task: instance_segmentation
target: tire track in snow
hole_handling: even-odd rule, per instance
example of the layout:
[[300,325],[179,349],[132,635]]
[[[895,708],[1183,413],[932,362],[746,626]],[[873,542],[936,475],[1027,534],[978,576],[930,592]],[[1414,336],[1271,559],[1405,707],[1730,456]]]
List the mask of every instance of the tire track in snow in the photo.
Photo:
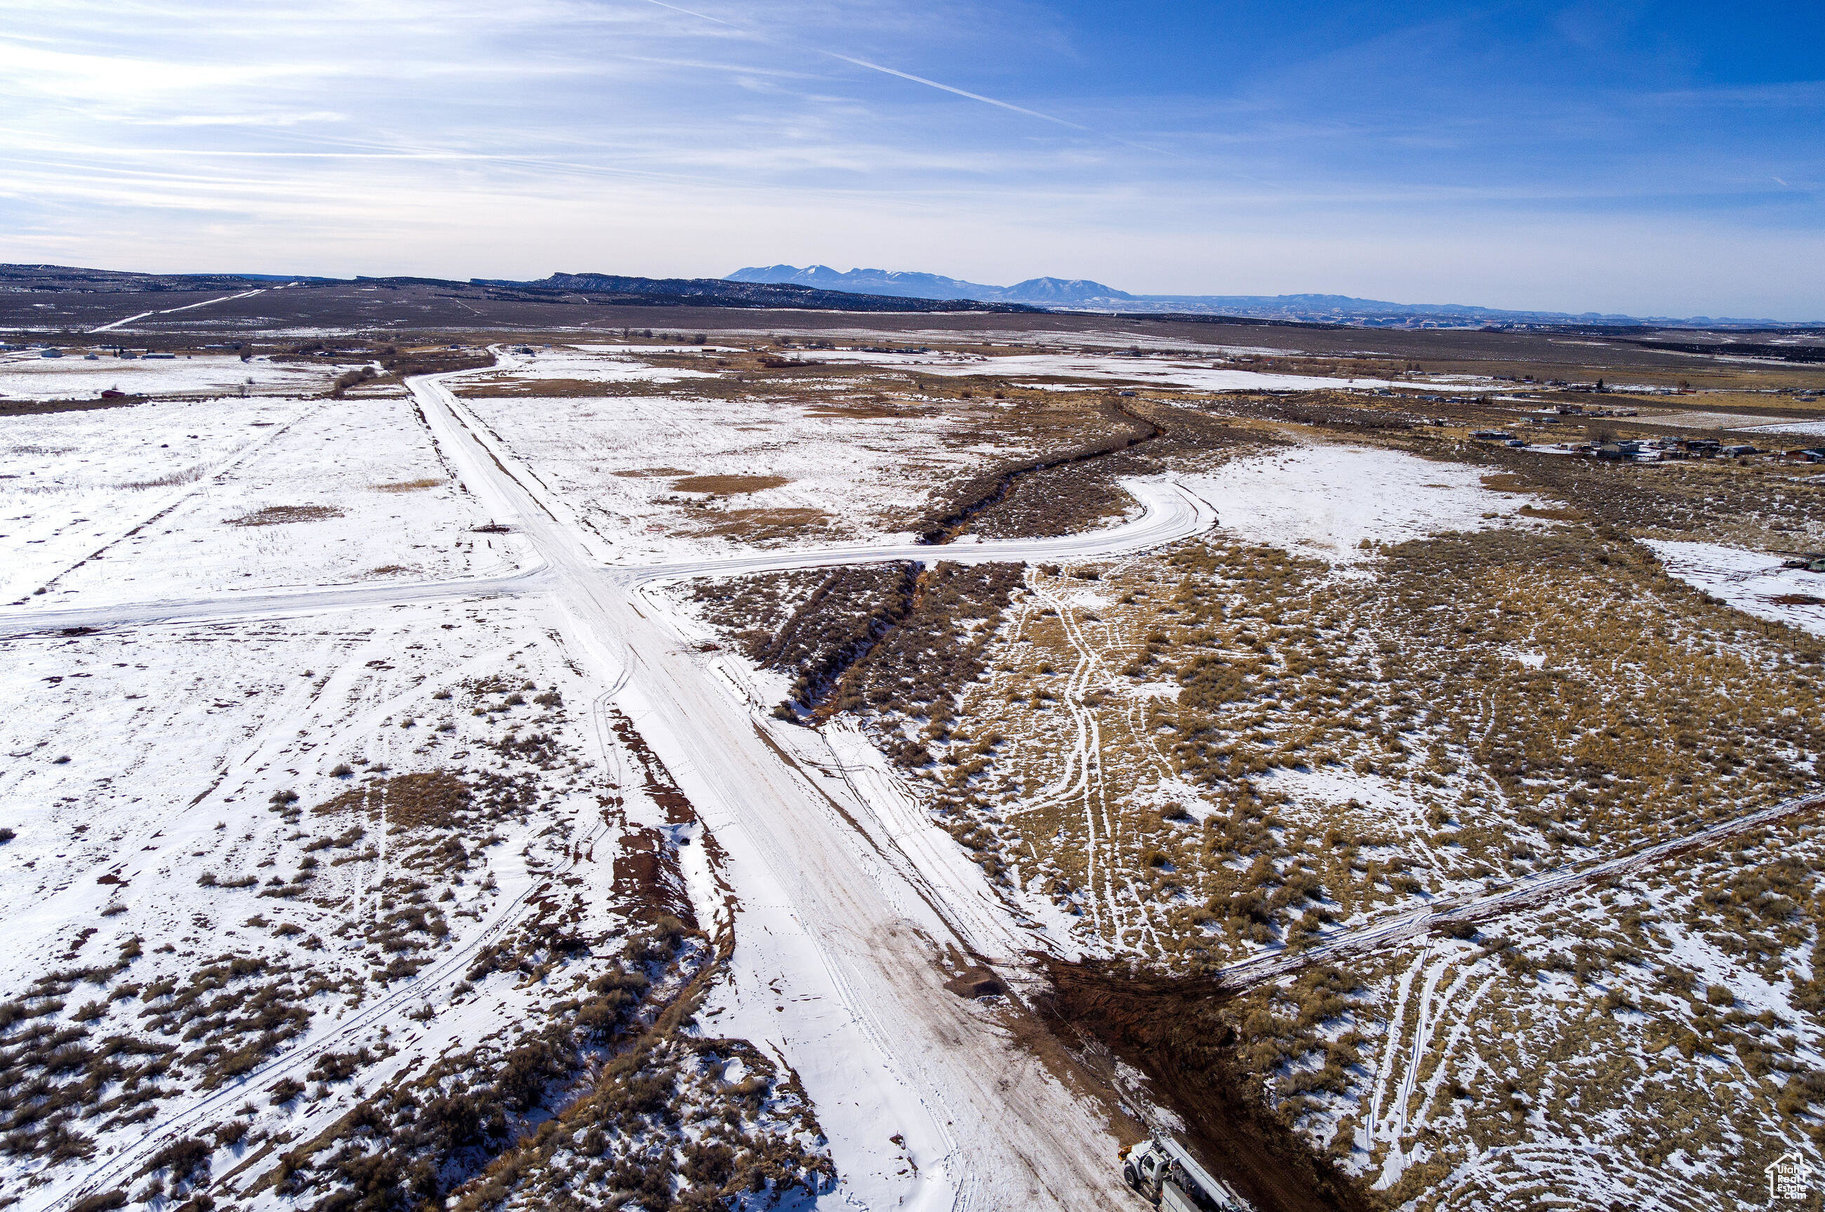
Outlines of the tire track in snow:
[[270,432],[255,438],[234,451],[223,461],[198,475],[192,483],[158,505],[153,511],[114,536],[106,539],[90,553],[54,573],[27,597],[20,598],[16,604],[28,601],[30,596],[49,591],[58,581],[167,516],[199,494],[210,484],[220,485],[226,476],[270,446],[314,411],[307,408]]
[[1342,956],[1400,942],[1452,922],[1481,923],[1513,911],[1533,907],[1554,894],[1642,869],[1689,850],[1710,848],[1740,834],[1825,806],[1825,790],[1798,796],[1624,854],[1530,876],[1501,891],[1470,900],[1444,901],[1379,921],[1318,934],[1316,944],[1297,952],[1273,951],[1228,964],[1214,975],[1219,984],[1240,990],[1283,977],[1318,962],[1330,962]]
[[300,1079],[321,1054],[358,1041],[382,1021],[408,1008],[414,1001],[431,1002],[444,987],[459,983],[476,953],[516,926],[530,912],[536,895],[557,884],[591,856],[597,843],[610,827],[607,819],[599,816],[581,839],[566,850],[560,861],[528,881],[523,889],[476,928],[471,936],[420,971],[372,999],[361,1002],[354,1011],[314,1026],[289,1048],[232,1081],[184,1100],[136,1142],[93,1165],[56,1197],[34,1206],[42,1212],[67,1212],[80,1199],[129,1181],[154,1151],[183,1138],[258,1085],[286,1077]]

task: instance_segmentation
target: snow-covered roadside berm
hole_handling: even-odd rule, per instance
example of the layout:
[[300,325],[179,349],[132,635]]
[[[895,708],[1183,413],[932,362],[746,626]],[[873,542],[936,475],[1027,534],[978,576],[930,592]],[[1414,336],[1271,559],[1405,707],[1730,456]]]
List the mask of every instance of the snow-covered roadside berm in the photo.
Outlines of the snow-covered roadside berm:
[[1783,557],[1710,543],[1660,540],[1645,540],[1671,574],[1749,614],[1809,631],[1816,635],[1825,635],[1825,575],[1784,567]]
[[1300,446],[1268,454],[1236,459],[1206,475],[1187,478],[1186,484],[1216,508],[1221,530],[1243,540],[1348,566],[1372,557],[1374,548],[1445,532],[1472,532],[1496,526],[1530,525],[1514,511],[1531,499],[1484,488],[1483,473],[1474,468],[1371,447],[1327,444]]
[[304,399],[229,397],[199,402],[151,402],[126,408],[0,417],[0,601],[41,605],[165,599],[241,590],[329,584],[376,577],[416,580],[499,574],[518,566],[521,549],[512,535],[474,533],[491,519],[452,479],[408,398]]

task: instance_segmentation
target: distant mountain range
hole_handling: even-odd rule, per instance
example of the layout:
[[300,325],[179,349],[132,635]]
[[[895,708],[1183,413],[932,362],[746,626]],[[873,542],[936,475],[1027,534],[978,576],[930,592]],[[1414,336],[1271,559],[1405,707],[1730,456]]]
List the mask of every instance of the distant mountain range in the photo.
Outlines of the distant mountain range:
[[472,279],[466,282],[414,277],[336,279],[301,275],[243,274],[155,274],[50,265],[0,265],[0,295],[35,292],[95,294],[189,292],[294,283],[300,287],[329,288],[341,284],[433,288],[459,293],[477,291],[500,301],[662,307],[716,307],[874,312],[1041,311],[1236,318],[1257,321],[1404,328],[1473,328],[1493,326],[1621,327],[1635,325],[1709,329],[1813,329],[1820,324],[1703,317],[1675,318],[1505,310],[1459,305],[1403,304],[1338,295],[1226,296],[1133,295],[1093,280],[1040,277],[1003,287],[917,272],[780,265],[740,269],[726,278],[660,279],[597,273],[554,273],[540,280]]
[[596,273],[555,273],[537,281],[473,279],[471,284],[501,290],[582,296],[598,302],[655,303],[762,308],[936,312],[962,310],[1028,311],[1033,308],[1008,301],[983,301],[950,294],[886,293],[857,289],[829,290],[816,284],[725,279],[655,279]]
[[726,277],[731,282],[791,284],[826,290],[929,299],[953,299],[1047,307],[1080,306],[1118,301],[1133,301],[1135,297],[1098,282],[1083,279],[1033,278],[1008,287],[988,285],[922,272],[855,269],[840,272],[822,265],[801,268],[788,265],[742,268]]
[[1301,294],[1269,296],[1181,295],[1134,295],[1092,280],[1038,277],[1007,286],[988,285],[929,273],[872,269],[835,270],[825,265],[800,267],[783,265],[737,269],[725,279],[732,282],[800,285],[833,292],[851,291],[877,296],[962,300],[1063,310],[1151,314],[1214,315],[1304,323],[1330,323],[1379,327],[1480,327],[1496,325],[1609,325],[1672,324],[1695,327],[1803,327],[1774,321],[1704,317],[1638,317],[1606,313],[1570,313],[1497,309],[1455,304],[1407,304],[1328,294]]
[[794,284],[748,283],[719,279],[661,279],[594,273],[557,273],[536,281],[475,279],[465,282],[416,277],[358,277],[351,279],[262,274],[155,274],[50,265],[0,265],[0,292],[155,293],[234,289],[288,283],[324,288],[342,283],[396,287],[417,286],[483,292],[491,299],[664,307],[696,306],[765,309],[802,309],[877,312],[1034,311],[1033,307],[1010,303],[991,303],[946,295],[937,298],[910,294],[876,295],[851,290],[834,291]]

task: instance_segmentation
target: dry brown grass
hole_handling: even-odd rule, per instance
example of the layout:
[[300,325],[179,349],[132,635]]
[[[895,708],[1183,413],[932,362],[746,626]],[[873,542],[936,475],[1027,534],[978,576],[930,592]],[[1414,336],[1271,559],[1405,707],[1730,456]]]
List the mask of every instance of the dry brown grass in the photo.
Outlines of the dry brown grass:
[[244,527],[258,527],[321,520],[342,516],[344,511],[337,507],[324,505],[289,505],[285,506],[269,506],[236,518],[226,520],[226,524]]
[[139,491],[157,488],[173,487],[194,482],[202,478],[203,470],[200,466],[180,471],[176,471],[151,479],[127,482],[120,485],[123,489]]
[[794,537],[808,529],[824,527],[835,520],[832,515],[820,509],[808,507],[789,507],[776,509],[749,509],[731,510],[719,515],[719,519],[707,527],[708,533],[720,536],[758,541],[773,538]]
[[845,419],[896,419],[929,415],[930,408],[906,403],[891,403],[878,397],[873,399],[850,401],[819,401],[807,409],[806,415],[818,418]]
[[352,789],[317,807],[314,812],[319,815],[355,814],[364,816],[374,812],[392,829],[447,828],[460,823],[471,807],[472,789],[463,779],[448,771],[434,770],[426,772],[394,776],[367,786]]
[[380,484],[374,486],[375,491],[390,493],[405,493],[438,487],[447,482],[441,478],[422,478],[412,480]]
[[466,399],[516,399],[589,398],[625,394],[626,385],[579,379],[550,378],[521,380],[507,379],[468,381],[453,385],[459,396]]
[[782,486],[792,481],[787,477],[772,475],[705,474],[680,477],[673,484],[673,489],[680,492],[719,495],[748,494]]
[[1582,520],[1586,517],[1582,512],[1568,506],[1556,506],[1540,507],[1524,503],[1517,512],[1522,516],[1544,520],[1573,522]]

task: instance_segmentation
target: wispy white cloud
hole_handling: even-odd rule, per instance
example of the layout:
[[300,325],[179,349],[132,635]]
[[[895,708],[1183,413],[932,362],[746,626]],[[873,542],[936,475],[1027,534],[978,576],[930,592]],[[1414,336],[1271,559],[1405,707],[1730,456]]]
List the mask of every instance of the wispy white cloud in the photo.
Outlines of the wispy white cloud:
[[[698,274],[782,259],[900,265],[987,279],[1084,272],[1132,290],[1334,289],[1437,298],[1429,284],[1466,280],[1486,302],[1569,307],[1580,300],[1520,296],[1549,285],[1543,265],[1585,289],[1567,249],[1588,253],[1609,272],[1589,306],[1670,312],[1676,263],[1692,296],[1755,293],[1799,307],[1817,291],[1770,263],[1767,248],[1819,228],[1820,136],[1800,123],[1821,85],[1801,81],[1725,88],[1674,79],[1632,92],[1543,89],[1512,105],[1497,97],[1473,11],[1445,21],[1402,20],[1309,52],[1233,57],[1174,76],[1160,66],[1199,15],[1190,10],[1121,53],[1072,25],[1071,5],[1040,0],[376,0],[275,0],[253,7],[212,0],[0,0],[0,254],[34,261],[76,250],[90,263],[238,268],[507,275],[574,266]],[[1667,240],[1692,231],[1740,257],[1667,257]],[[1740,135],[1691,154],[1683,132],[1713,127]]]

